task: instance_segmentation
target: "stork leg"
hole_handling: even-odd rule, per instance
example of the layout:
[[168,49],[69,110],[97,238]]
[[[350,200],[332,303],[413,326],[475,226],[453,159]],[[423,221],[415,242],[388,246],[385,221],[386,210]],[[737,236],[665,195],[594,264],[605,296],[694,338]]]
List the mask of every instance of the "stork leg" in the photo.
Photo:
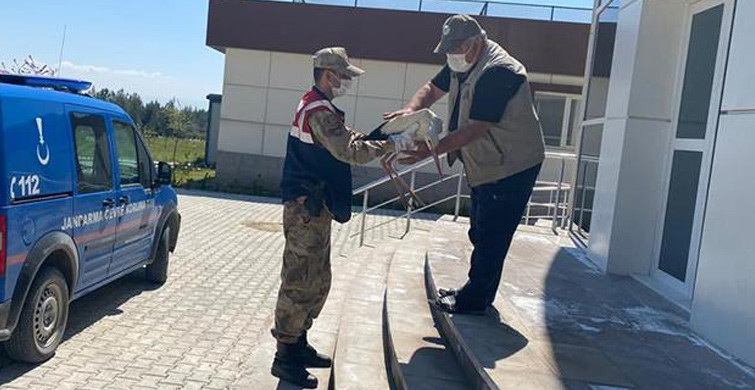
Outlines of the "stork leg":
[[395,153],[391,153],[386,155],[382,157],[380,161],[381,165],[384,170],[389,176],[391,180],[394,185],[398,195],[407,210],[411,207],[404,194],[404,192],[401,187],[396,178],[395,171],[392,166],[390,160],[395,157]]
[[395,154],[389,158],[388,165],[392,170],[397,182],[402,189],[404,193],[408,193],[415,202],[422,208],[425,204],[419,197],[403,179],[396,171],[394,167],[394,163],[398,158],[398,154]]
[[412,210],[412,205],[407,199],[406,194],[409,194],[414,201],[422,208],[425,204],[419,197],[407,184],[394,168],[394,163],[398,156],[397,154],[393,153],[382,158],[381,159],[381,164],[384,170],[387,172],[393,183],[402,202],[408,211]]
[[427,146],[431,153],[439,176],[439,180],[443,180],[443,176],[442,171],[440,160],[436,150],[435,146],[432,141],[433,140],[427,139],[425,141]]

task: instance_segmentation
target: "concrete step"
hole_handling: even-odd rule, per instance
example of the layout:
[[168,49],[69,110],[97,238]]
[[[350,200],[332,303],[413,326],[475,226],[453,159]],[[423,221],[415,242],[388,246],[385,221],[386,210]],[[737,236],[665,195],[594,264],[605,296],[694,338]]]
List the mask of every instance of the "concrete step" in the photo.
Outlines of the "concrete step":
[[[522,333],[525,328],[510,306],[505,305],[503,299],[497,299],[494,304],[494,309],[490,310],[483,316],[451,315],[433,310],[433,314],[443,336],[447,341],[473,388],[484,390],[518,388],[537,389],[562,388],[553,369],[542,360],[534,347],[529,345],[528,337]],[[468,259],[472,248],[463,232],[464,226],[451,226],[435,237],[431,242],[425,265],[425,276],[428,295],[433,299],[437,298],[437,289],[463,286],[469,267]]]
[[[449,345],[466,377],[474,389],[485,390],[493,390],[499,388],[487,372],[477,356],[478,352],[457,326],[453,316],[433,309],[432,312],[441,334]],[[437,299],[437,288],[442,287],[458,287],[464,282],[452,276],[459,274],[462,269],[458,264],[451,265],[443,263],[451,261],[450,256],[428,251],[424,269],[427,292],[430,299]],[[460,321],[462,316],[456,316]]]
[[466,382],[464,375],[435,326],[427,298],[423,275],[425,255],[429,233],[414,229],[404,240],[394,256],[390,269],[383,314],[385,343],[389,364],[389,376],[392,380],[393,388],[399,390],[419,390],[426,389],[463,390],[470,389]]
[[[512,245],[506,260],[507,264],[497,299],[484,316],[454,315],[433,311],[437,323],[469,380],[476,389],[527,389],[540,390],[595,389],[599,388],[626,389],[631,385],[616,368],[586,343],[580,345],[578,334],[567,329],[555,329],[560,325],[548,323],[543,312],[549,304],[542,291],[538,291],[537,280],[529,277],[529,273],[540,269],[534,262],[554,257],[560,237],[520,231]],[[437,288],[460,287],[466,280],[472,247],[463,233],[465,226],[448,226],[433,237],[427,256],[425,272],[429,295],[435,296]],[[525,310],[529,315],[523,316],[521,310]]]
[[[362,247],[354,251],[346,257],[336,256],[331,256],[331,262],[333,276],[331,292],[320,316],[315,322],[308,335],[311,343],[321,352],[334,357],[342,310],[347,296],[346,292],[364,267],[368,267],[372,260],[373,247]],[[270,374],[270,367],[276,350],[274,337],[270,336],[262,338],[258,347],[243,368],[243,373],[231,388],[235,390],[263,390],[267,389],[288,390],[299,390],[297,386],[281,381]],[[310,372],[318,378],[319,382],[318,388],[326,390],[331,388],[332,369],[311,369]],[[272,328],[274,319],[272,315],[266,326]]]
[[401,241],[389,238],[380,242],[380,245],[371,251],[369,261],[360,265],[356,276],[349,286],[340,290],[345,296],[340,319],[338,336],[336,346],[332,386],[338,390],[373,390],[390,388],[384,354],[382,313],[385,290],[389,270],[393,255]]

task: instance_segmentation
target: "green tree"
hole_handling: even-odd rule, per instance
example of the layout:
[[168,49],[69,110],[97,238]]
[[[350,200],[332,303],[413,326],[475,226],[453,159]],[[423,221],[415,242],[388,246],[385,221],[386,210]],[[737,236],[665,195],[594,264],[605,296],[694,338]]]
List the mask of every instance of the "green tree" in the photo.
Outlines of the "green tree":
[[184,107],[175,99],[163,104],[156,101],[151,101],[145,104],[139,95],[135,93],[129,93],[122,89],[115,91],[103,87],[103,89],[91,91],[93,97],[116,104],[126,111],[143,133],[149,136],[157,136],[204,139],[208,116],[207,110],[190,107]]
[[166,111],[168,122],[167,130],[168,136],[182,138],[189,138],[190,130],[190,117],[185,109],[181,109],[179,104],[173,99],[166,104]]

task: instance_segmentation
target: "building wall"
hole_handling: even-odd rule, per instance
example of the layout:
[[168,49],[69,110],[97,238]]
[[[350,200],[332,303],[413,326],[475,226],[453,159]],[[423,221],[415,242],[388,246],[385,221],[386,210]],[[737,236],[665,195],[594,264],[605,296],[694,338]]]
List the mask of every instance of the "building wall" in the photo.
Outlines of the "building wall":
[[755,2],[739,0],[737,5],[732,33],[729,59],[711,177],[692,313],[692,325],[713,341],[755,366],[755,282],[755,247],[753,243],[752,218],[755,214],[755,169],[748,163],[755,148],[755,92],[752,88],[755,66],[755,44],[752,39],[755,34]]
[[[223,92],[224,100],[221,115],[221,135],[218,147],[220,151],[226,151],[280,157],[284,157],[286,137],[290,129],[294,112],[301,97],[312,85],[311,55],[268,52],[228,48],[226,52],[225,75]],[[348,96],[337,99],[333,102],[347,113],[347,125],[363,132],[369,132],[382,122],[381,113],[401,108],[416,90],[439,70],[439,66],[353,59],[354,64],[368,71],[363,77],[358,78],[352,91]],[[432,108],[444,118],[447,110],[446,98]]]
[[[261,188],[275,194],[280,178],[280,167],[285,154],[286,142],[295,110],[301,97],[312,85],[311,55],[227,48],[225,52],[226,58],[218,147],[217,178],[222,184]],[[383,113],[401,108],[415,92],[440,70],[440,65],[353,59],[354,64],[366,70],[366,74],[358,79],[350,94],[333,102],[346,113],[346,124],[360,132],[369,132],[381,123]],[[533,74],[531,80],[540,85],[558,82],[568,86],[579,86],[582,79],[568,76]],[[374,161],[363,171],[355,170],[355,186],[385,175]],[[561,165],[554,162],[545,166],[543,179],[556,180]],[[447,97],[445,97],[431,108],[445,121],[448,113]],[[573,174],[573,164],[568,164],[567,181]],[[444,167],[444,173],[456,173],[458,168]],[[434,165],[421,170],[429,174],[435,171]],[[240,155],[245,155],[241,164]]]
[[672,120],[683,27],[685,4],[684,0],[635,0],[622,2],[619,18],[602,141],[588,252],[591,258],[608,272],[619,274],[649,274],[653,265],[655,241],[663,202],[662,190],[665,177],[665,166],[672,136]]
[[[387,61],[435,64],[443,58],[432,52],[440,36],[440,29],[448,14],[362,7],[321,5],[298,2],[274,2],[235,0],[210,0],[207,27],[207,45],[223,51],[228,47],[291,53],[313,53],[324,45],[348,47],[353,57]],[[582,77],[584,73],[584,63],[589,25],[526,19],[476,16],[478,21],[491,39],[505,47],[534,72]],[[312,28],[313,21],[325,20],[330,28]]]
[[[610,82],[595,202],[588,251],[591,258],[609,273],[638,275],[668,297],[676,300],[679,295],[655,282],[651,276],[655,267],[663,219],[662,215],[673,135],[675,111],[679,103],[677,92],[682,79],[680,72],[683,50],[686,46],[685,21],[689,2],[685,0],[634,0],[623,2],[617,32],[617,41]],[[755,66],[754,25],[750,22],[755,16],[755,2],[739,0],[737,4],[723,94],[705,213],[694,293],[688,302],[676,301],[690,306],[691,326],[708,339],[750,364],[755,364],[755,286],[751,279],[755,273],[755,251],[752,244],[752,218],[755,214],[755,170],[744,167],[755,146],[755,94],[751,87]]]

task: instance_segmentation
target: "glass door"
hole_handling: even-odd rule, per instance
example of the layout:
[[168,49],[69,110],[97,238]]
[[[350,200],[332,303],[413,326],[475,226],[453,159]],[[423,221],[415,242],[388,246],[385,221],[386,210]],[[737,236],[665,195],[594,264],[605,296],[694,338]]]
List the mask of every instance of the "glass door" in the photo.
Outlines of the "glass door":
[[726,46],[724,42],[728,37],[725,26],[730,7],[726,0],[703,0],[691,6],[687,27],[687,41],[677,101],[674,135],[667,165],[667,177],[662,225],[657,242],[655,276],[665,284],[684,294],[687,299],[691,296],[697,264],[697,259],[710,171],[712,148],[718,121]]

